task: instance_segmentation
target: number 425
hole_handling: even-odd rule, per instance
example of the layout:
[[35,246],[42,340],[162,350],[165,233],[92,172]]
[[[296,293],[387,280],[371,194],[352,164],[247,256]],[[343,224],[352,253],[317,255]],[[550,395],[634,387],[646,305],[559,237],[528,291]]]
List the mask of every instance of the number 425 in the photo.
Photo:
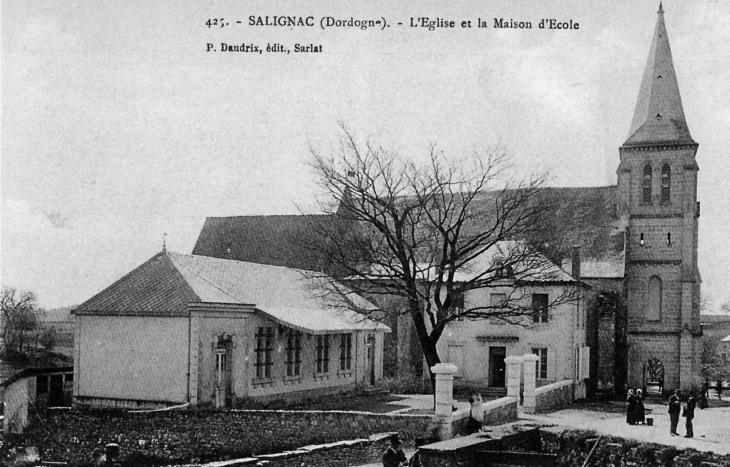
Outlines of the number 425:
[[214,19],[207,19],[209,20],[205,23],[209,28],[214,27],[216,27],[220,25],[220,27],[224,27],[227,23],[224,22],[224,18],[216,18]]

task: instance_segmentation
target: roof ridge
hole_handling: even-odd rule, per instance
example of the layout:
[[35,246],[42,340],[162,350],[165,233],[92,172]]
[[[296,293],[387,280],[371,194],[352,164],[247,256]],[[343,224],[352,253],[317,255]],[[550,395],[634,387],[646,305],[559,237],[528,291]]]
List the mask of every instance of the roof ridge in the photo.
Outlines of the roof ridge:
[[[187,270],[226,295],[227,295],[243,304],[246,304],[246,301],[234,295],[228,291],[222,288],[210,280],[199,273],[184,265],[179,263],[173,259],[169,252],[165,253],[169,256],[171,261],[176,268],[183,268]],[[172,255],[185,256],[198,257],[198,255],[186,255],[175,253]],[[200,298],[198,293],[193,289],[193,292]],[[188,284],[192,288],[193,287]]]
[[[205,260],[218,261],[222,261],[240,263],[257,266],[265,268],[272,268],[289,270],[302,273],[304,274],[309,273],[315,273],[320,274],[319,272],[285,266],[276,265],[260,263],[249,261],[243,261],[235,259],[223,258],[215,257],[211,256],[190,254],[180,253],[175,252],[171,254],[179,256],[188,256],[194,258],[201,258]],[[171,252],[166,252],[169,254]]]
[[330,216],[336,215],[331,213],[309,214],[299,214],[260,214],[246,215],[224,216],[206,216],[206,219],[230,219],[253,218],[262,218],[285,217],[295,217]]

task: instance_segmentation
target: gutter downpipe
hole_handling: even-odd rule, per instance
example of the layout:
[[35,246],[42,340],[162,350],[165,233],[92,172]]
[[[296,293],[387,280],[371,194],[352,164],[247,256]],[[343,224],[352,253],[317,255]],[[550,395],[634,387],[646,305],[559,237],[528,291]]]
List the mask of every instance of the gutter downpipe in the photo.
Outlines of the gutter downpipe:
[[186,398],[188,405],[191,402],[190,397],[190,390],[191,368],[191,320],[192,322],[190,305],[189,303],[187,307],[188,315],[188,344],[187,367],[187,377]]

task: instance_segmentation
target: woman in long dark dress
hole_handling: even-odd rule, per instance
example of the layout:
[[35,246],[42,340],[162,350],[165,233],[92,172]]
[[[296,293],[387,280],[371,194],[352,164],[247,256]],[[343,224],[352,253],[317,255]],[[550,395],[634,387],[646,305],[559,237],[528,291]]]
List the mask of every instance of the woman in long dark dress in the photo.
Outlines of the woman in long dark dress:
[[699,405],[700,409],[705,409],[709,407],[708,399],[709,389],[709,381],[705,380],[701,387],[701,391],[699,401]]
[[637,389],[636,398],[636,411],[635,424],[645,424],[645,409],[643,401],[643,392],[641,389]]
[[627,423],[631,425],[635,425],[636,401],[636,397],[633,390],[629,389],[627,397]]

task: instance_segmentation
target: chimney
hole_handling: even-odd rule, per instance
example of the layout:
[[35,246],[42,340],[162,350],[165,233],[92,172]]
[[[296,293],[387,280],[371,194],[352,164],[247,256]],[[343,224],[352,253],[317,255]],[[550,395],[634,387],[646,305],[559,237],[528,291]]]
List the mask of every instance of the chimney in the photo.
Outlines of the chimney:
[[572,251],[572,275],[575,279],[579,280],[581,279],[580,252],[581,247],[578,245],[574,245]]

